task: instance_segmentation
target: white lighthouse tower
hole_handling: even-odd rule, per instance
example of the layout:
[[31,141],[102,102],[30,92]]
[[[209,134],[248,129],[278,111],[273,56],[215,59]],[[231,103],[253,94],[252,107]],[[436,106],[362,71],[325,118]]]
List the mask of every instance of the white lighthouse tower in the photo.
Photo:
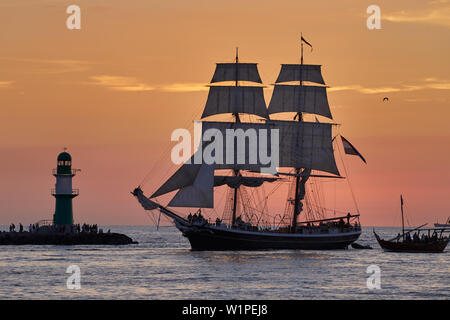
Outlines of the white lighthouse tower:
[[55,211],[53,218],[53,223],[56,225],[73,225],[73,218],[72,199],[77,196],[79,193],[78,189],[72,189],[72,178],[75,176],[77,169],[71,169],[71,163],[72,159],[70,154],[64,151],[58,155],[57,162],[57,168],[52,170],[56,180],[55,188],[52,191],[52,195],[56,198]]

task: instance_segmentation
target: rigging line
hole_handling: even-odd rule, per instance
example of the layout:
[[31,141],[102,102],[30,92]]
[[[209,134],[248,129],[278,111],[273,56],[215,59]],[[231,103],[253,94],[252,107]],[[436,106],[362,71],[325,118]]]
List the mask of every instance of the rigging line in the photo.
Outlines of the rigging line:
[[[312,205],[313,203],[316,207],[321,207],[322,205],[322,203],[320,199],[320,190],[317,179],[313,179],[310,183],[311,186],[312,184],[312,196],[311,194],[312,201]],[[323,215],[323,212],[319,212],[321,211],[319,210],[316,212],[312,212],[315,216],[319,217]]]
[[[331,209],[324,207],[317,207],[315,204],[314,207],[318,208],[325,211],[333,212],[335,210]],[[349,213],[344,211],[339,210],[336,210],[336,212],[344,214]]]
[[326,198],[324,189],[325,189],[324,185],[324,181],[323,181],[319,179],[318,178],[320,189],[320,193],[321,203],[324,204],[326,203]]
[[[226,192],[222,192],[224,193],[221,193],[221,195],[218,202],[217,203],[219,208],[219,204],[221,204],[226,194]],[[215,208],[212,208],[216,216],[219,218],[219,215]]]
[[405,204],[404,206],[403,204],[404,216],[409,227],[412,227],[412,224],[410,223],[406,208]]
[[[163,160],[167,160],[167,157],[172,148],[170,144],[169,145],[161,155],[160,158],[156,160],[151,169],[144,177],[143,181],[138,185],[142,186],[146,184],[147,183],[151,173],[154,172],[155,168],[160,165]],[[186,121],[184,126],[189,128],[190,130],[193,126],[193,122],[197,117],[198,119],[199,110],[194,110],[194,111],[191,116],[191,119]],[[165,179],[163,177],[161,180]],[[158,182],[161,183],[161,181]]]
[[[164,174],[160,179],[156,186],[160,186],[169,176],[169,174],[173,169],[176,165],[172,163],[166,170]],[[148,173],[146,178],[144,180],[140,185],[141,186],[147,183],[150,173],[152,173],[159,164],[163,165],[160,163],[164,160],[168,160],[166,156],[162,156],[161,159],[156,162],[152,168],[152,170]],[[170,153],[170,145],[168,149],[165,153],[166,155],[169,151]],[[154,191],[156,190],[155,188]]]
[[360,214],[359,208],[357,204],[355,195],[353,191],[353,189],[350,182],[350,178],[344,162],[341,151],[340,145],[337,141],[337,147],[340,158],[343,165],[344,171],[347,178],[348,185],[350,189],[351,193],[354,203],[356,209],[358,214]]

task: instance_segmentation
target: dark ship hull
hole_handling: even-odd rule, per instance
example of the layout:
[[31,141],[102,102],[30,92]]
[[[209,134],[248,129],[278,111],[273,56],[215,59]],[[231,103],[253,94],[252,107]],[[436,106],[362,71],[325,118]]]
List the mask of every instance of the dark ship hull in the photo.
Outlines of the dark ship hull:
[[356,231],[337,233],[310,234],[292,233],[285,233],[254,231],[247,231],[209,226],[187,226],[176,223],[177,227],[189,241],[193,251],[208,250],[254,250],[277,249],[289,249],[322,250],[347,249],[347,247],[359,238],[361,231]]
[[382,239],[374,232],[376,238],[381,248],[386,251],[397,252],[421,252],[425,253],[427,252],[434,253],[438,253],[443,252],[447,245],[450,239],[444,239],[436,242],[424,243],[405,242],[401,242],[387,241]]

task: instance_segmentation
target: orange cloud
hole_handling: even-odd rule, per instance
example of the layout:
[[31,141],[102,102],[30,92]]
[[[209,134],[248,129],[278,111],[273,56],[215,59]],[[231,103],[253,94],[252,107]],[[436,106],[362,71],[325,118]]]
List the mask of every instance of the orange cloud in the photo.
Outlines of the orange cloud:
[[382,14],[382,19],[387,21],[399,23],[416,23],[429,24],[447,27],[450,27],[450,1],[446,0],[440,0],[438,1],[433,1],[429,4],[436,4],[440,5],[440,6],[420,12],[409,12],[402,10],[402,11],[390,14]]
[[189,92],[206,91],[210,89],[203,83],[174,83],[172,84],[165,85],[157,88],[159,89],[159,90],[171,92]]
[[155,88],[139,81],[133,77],[116,76],[106,75],[100,75],[98,76],[91,76],[90,79],[94,81],[90,84],[106,87],[113,90],[122,91],[151,91],[155,89]]
[[427,89],[450,90],[450,80],[439,80],[439,79],[431,77],[424,79],[422,83],[405,85],[384,87],[365,87],[361,85],[347,85],[332,87],[328,89],[329,92],[340,91],[356,91],[365,94],[389,93],[392,92],[405,92],[421,90]]
[[0,88],[7,88],[11,87],[11,86],[14,81],[0,81]]
[[33,68],[27,68],[28,72],[31,70],[32,73],[52,74],[56,74],[74,72],[80,72],[85,71],[89,69],[89,65],[94,64],[87,61],[64,59],[45,59],[23,58],[12,58],[2,57],[0,59],[10,61],[21,62],[26,63],[33,64]]

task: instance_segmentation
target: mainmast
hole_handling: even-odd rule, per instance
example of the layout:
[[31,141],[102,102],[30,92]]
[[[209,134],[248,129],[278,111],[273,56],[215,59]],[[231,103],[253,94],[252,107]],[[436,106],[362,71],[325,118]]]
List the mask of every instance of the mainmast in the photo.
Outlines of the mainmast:
[[[280,167],[295,168],[295,193],[293,213],[291,225],[291,232],[296,232],[297,219],[303,208],[302,200],[305,196],[305,185],[310,176],[312,170],[324,171],[339,175],[335,162],[332,148],[331,129],[331,123],[316,123],[304,121],[303,112],[325,116],[332,119],[325,86],[309,85],[304,85],[305,81],[316,83],[321,85],[325,84],[322,77],[320,65],[304,65],[303,42],[311,46],[301,35],[300,44],[301,45],[300,64],[282,64],[281,70],[276,82],[268,110],[269,114],[288,112],[296,112],[293,121],[271,121],[275,126],[280,128]],[[288,83],[294,81],[299,82],[295,86]],[[289,84],[278,84],[285,82]]]
[[[231,226],[234,226],[236,221],[237,205],[238,192],[239,186],[238,186],[234,188],[233,206],[232,217]],[[239,77],[238,70],[239,62],[238,51],[238,47],[236,47],[236,56],[235,60],[236,66],[236,76],[235,87],[238,87],[238,81]],[[237,112],[233,114],[235,118],[235,122],[239,124],[240,120],[239,113]],[[239,170],[234,170],[234,175],[237,176],[239,175]]]
[[[291,229],[292,233],[296,231],[297,221],[298,216],[301,212],[303,207],[301,204],[301,200],[303,199],[305,192],[305,184],[308,177],[303,177],[300,179],[301,168],[296,168],[295,189],[295,196],[292,222]],[[303,66],[303,38],[301,32],[301,51],[300,66]],[[294,118],[294,121],[296,117],[299,123],[303,121],[303,114],[300,110]],[[300,68],[300,86],[303,86],[302,74],[302,68]],[[299,188],[302,188],[302,192],[303,196],[300,196],[300,192]]]
[[405,241],[404,234],[405,236],[404,225],[404,215],[403,204],[403,200],[402,195],[400,196],[401,202],[401,206],[402,222],[402,238],[403,242]]

